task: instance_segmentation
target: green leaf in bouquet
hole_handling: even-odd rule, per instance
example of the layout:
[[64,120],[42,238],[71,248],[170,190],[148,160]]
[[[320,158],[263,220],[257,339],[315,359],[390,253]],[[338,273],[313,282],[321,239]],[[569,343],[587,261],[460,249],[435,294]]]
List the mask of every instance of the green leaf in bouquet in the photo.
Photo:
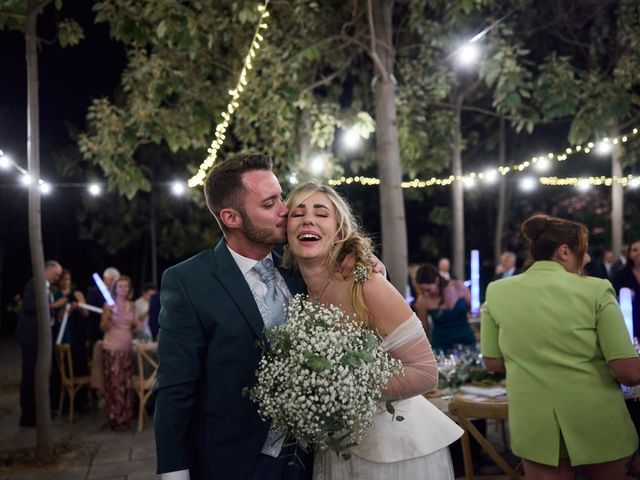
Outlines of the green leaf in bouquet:
[[391,400],[387,400],[385,403],[385,405],[387,412],[393,415],[395,415],[395,408]]
[[315,372],[320,373],[331,368],[331,364],[329,360],[319,355],[309,352],[305,352],[304,356],[305,360],[304,365],[311,370]]
[[371,363],[375,362],[375,358],[371,352],[366,350],[360,350],[362,351],[358,352],[359,356],[362,360],[363,362],[367,363]]
[[377,337],[373,334],[370,332],[365,332],[364,335],[365,339],[366,347],[367,350],[371,351],[375,349],[379,342]]
[[401,422],[405,420],[406,419],[402,416],[399,415],[395,417],[395,421],[396,420],[399,422]]
[[341,364],[353,367],[358,367],[362,363],[362,359],[360,353],[355,351],[351,350],[346,352],[343,356],[340,361]]

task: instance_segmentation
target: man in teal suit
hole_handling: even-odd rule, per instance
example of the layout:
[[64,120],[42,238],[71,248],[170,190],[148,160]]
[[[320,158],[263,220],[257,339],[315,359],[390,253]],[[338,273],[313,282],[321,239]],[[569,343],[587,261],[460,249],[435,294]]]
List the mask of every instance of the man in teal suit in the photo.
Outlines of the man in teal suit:
[[[158,467],[163,479],[213,480],[218,479],[296,479],[311,478],[312,465],[310,457],[304,457],[305,469],[291,464],[290,452],[278,442],[268,423],[261,420],[252,401],[242,395],[242,388],[255,385],[255,374],[261,354],[255,342],[262,338],[264,327],[273,325],[268,304],[264,300],[268,288],[257,272],[256,264],[271,261],[278,267],[281,259],[271,251],[286,242],[287,209],[282,200],[281,188],[273,172],[270,158],[260,155],[250,155],[217,163],[205,181],[205,194],[208,206],[225,235],[214,249],[205,251],[167,270],[162,278],[159,347],[160,366],[158,375],[156,411],[154,417]],[[287,298],[306,289],[300,277],[277,268],[275,286]]]

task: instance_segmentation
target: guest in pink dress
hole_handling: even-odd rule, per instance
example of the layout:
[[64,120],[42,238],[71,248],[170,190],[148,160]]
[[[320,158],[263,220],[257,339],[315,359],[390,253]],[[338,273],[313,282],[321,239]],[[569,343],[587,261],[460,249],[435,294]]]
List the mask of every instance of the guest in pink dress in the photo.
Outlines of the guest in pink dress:
[[130,387],[130,377],[132,369],[132,329],[140,330],[140,324],[135,318],[135,309],[133,301],[131,300],[133,291],[131,279],[127,276],[121,276],[115,284],[113,290],[115,305],[111,307],[105,304],[100,324],[101,329],[104,333],[103,346],[103,355],[106,409],[107,418],[112,429],[129,428],[132,415],[132,409]]

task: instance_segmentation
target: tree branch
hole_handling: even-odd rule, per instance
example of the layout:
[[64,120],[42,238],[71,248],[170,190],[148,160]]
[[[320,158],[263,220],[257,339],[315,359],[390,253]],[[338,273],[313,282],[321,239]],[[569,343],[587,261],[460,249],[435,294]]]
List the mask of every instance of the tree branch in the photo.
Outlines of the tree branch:
[[385,67],[382,63],[377,53],[376,44],[376,40],[375,29],[373,19],[373,15],[372,0],[367,0],[367,13],[369,28],[371,34],[371,38],[370,55],[375,65],[380,72],[380,74],[384,83],[388,83],[390,80],[389,75]]
[[341,73],[348,67],[350,66],[352,62],[356,55],[351,55],[345,63],[334,72],[328,76],[324,77],[319,80],[308,86],[303,88],[300,92],[300,94],[304,93],[308,91],[311,91],[320,86],[327,84],[335,78]]

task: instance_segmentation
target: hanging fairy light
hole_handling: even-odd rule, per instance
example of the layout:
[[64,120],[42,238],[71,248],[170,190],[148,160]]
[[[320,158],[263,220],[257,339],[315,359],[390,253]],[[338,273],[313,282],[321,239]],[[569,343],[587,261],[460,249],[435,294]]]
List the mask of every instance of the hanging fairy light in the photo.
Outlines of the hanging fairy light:
[[264,4],[258,6],[258,10],[261,14],[251,42],[249,50],[244,60],[242,69],[235,87],[228,92],[230,99],[226,108],[220,114],[222,120],[215,128],[215,138],[208,149],[208,156],[201,164],[196,174],[188,180],[187,185],[191,188],[199,185],[203,185],[207,172],[213,165],[217,157],[217,154],[223,143],[227,129],[230,124],[232,116],[239,106],[239,99],[243,91],[247,88],[248,82],[247,78],[249,70],[253,68],[253,60],[264,38],[260,31],[269,27],[265,20],[270,16],[267,7],[270,0],[266,0]]
[[[585,145],[580,145],[565,148],[562,152],[550,152],[546,154],[535,156],[521,163],[508,166],[497,167],[496,171],[503,176],[513,173],[520,172],[532,167],[539,171],[546,171],[554,161],[563,162],[570,156],[580,153],[589,153],[598,147],[593,142],[589,142]],[[492,183],[495,179],[492,168],[483,172],[471,172],[464,175],[441,177],[432,177],[428,179],[416,179],[400,183],[402,188],[423,188],[435,186],[447,186],[456,181],[462,182],[467,185],[478,180],[482,182]],[[336,179],[330,180],[329,185],[338,186],[343,184],[360,183],[364,185],[375,185],[380,183],[378,178],[365,176],[343,177]],[[621,136],[603,140],[606,144],[615,145],[628,142],[630,138],[638,135],[640,129],[634,128],[629,132]],[[540,183],[546,184],[543,179],[556,177],[541,177]],[[625,187],[628,181],[624,181]]]

